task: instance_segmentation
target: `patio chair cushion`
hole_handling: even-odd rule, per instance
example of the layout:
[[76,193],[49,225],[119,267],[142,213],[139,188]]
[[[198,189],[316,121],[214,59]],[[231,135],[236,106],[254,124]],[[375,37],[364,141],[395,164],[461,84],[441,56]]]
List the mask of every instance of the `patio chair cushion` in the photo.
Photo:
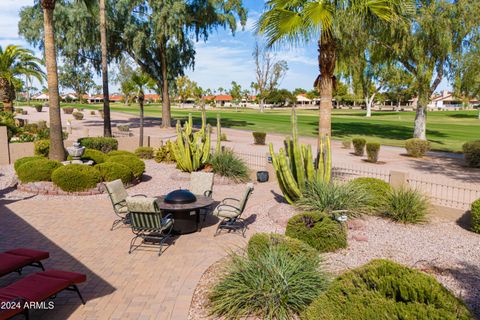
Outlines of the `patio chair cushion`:
[[21,256],[5,253],[0,253],[0,275],[4,275],[17,270],[33,262],[31,258],[23,256]]
[[212,191],[213,187],[214,179],[214,173],[210,172],[193,172],[190,176],[190,189],[189,189],[193,194],[200,195],[204,195],[208,191]]
[[125,201],[128,196],[128,194],[121,180],[117,178],[117,180],[112,181],[105,184],[105,185],[113,203],[116,204]]
[[54,278],[42,276],[38,274],[32,274],[15,282],[8,286],[0,289],[0,294],[7,294],[16,296],[24,299],[27,301],[42,301],[63,290],[69,286],[70,282],[67,280],[58,278]]
[[77,284],[85,282],[87,278],[85,274],[74,272],[65,271],[53,269],[51,269],[46,271],[37,273],[37,274],[41,276],[46,277],[61,279],[69,281],[70,285],[75,284]]
[[233,207],[232,210],[222,210],[222,208],[216,208],[213,213],[213,215],[218,217],[225,218],[234,218],[239,216],[240,215],[240,211],[233,210]]
[[[16,308],[0,309],[0,319],[8,319],[13,316],[20,313],[24,310],[23,307],[19,307],[21,308]],[[20,299],[16,296],[8,293],[0,293],[0,304],[10,302],[18,301]]]
[[126,200],[127,207],[129,212],[155,213],[159,211],[158,207],[156,203],[157,198],[133,197],[127,197]]
[[49,252],[45,251],[37,250],[26,248],[18,248],[4,252],[6,253],[15,255],[28,257],[32,259],[32,262],[37,261],[43,260],[49,258]]

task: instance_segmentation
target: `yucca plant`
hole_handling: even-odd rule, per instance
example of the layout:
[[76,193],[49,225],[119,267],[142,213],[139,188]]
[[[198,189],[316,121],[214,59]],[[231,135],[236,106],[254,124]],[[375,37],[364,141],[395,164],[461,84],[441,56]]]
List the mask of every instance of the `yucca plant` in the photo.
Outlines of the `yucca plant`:
[[394,189],[390,192],[387,198],[385,211],[385,215],[393,220],[398,222],[415,224],[425,222],[429,207],[429,201],[427,197],[419,191],[417,190],[404,187],[405,188]]

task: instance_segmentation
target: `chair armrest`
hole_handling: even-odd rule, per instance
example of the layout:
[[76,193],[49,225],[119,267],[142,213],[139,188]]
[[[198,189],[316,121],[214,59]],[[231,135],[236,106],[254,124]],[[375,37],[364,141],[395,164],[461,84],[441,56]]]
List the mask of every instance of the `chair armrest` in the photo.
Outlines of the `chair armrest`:
[[240,210],[240,209],[232,205],[226,204],[219,204],[216,209],[218,211],[224,210],[227,211],[235,211],[239,212]]
[[230,201],[235,201],[233,202],[239,203],[240,201],[239,199],[233,198],[224,198],[221,202],[221,204],[226,204]]
[[162,219],[168,219],[172,218],[172,214],[170,213],[162,217]]
[[213,196],[212,195],[212,190],[207,190],[204,192],[204,196],[209,197]]
[[147,195],[141,194],[138,194],[130,196],[133,197],[139,197],[139,196],[147,198]]

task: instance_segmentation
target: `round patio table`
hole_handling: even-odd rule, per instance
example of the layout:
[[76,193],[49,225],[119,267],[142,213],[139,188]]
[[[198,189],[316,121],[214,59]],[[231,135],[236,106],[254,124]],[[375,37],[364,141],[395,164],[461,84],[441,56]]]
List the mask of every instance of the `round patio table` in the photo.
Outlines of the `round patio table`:
[[206,208],[213,204],[214,200],[211,198],[201,195],[196,195],[196,201],[191,203],[181,204],[173,204],[164,202],[166,196],[161,196],[157,197],[157,203],[159,208],[166,214],[172,214],[174,221],[173,232],[179,234],[186,234],[195,232],[199,230],[200,222],[200,210]]

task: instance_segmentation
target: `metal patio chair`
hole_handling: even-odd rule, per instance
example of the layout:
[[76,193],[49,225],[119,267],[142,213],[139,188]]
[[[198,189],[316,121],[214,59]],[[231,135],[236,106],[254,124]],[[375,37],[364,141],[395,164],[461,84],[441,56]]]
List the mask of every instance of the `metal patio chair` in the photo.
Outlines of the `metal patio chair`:
[[[190,182],[189,191],[196,195],[202,195],[211,198],[213,193],[214,176],[214,172],[192,172],[190,176]],[[201,209],[200,213],[203,217],[203,222],[205,222],[208,212],[212,210],[208,208],[209,209]]]
[[[105,186],[113,207],[114,212],[117,216],[117,219],[113,223],[111,229],[112,231],[120,223],[126,224],[130,224],[130,215],[126,203],[126,198],[129,196],[121,180],[119,179],[113,181],[105,183]],[[146,197],[146,195],[140,194],[132,196],[135,197]]]

